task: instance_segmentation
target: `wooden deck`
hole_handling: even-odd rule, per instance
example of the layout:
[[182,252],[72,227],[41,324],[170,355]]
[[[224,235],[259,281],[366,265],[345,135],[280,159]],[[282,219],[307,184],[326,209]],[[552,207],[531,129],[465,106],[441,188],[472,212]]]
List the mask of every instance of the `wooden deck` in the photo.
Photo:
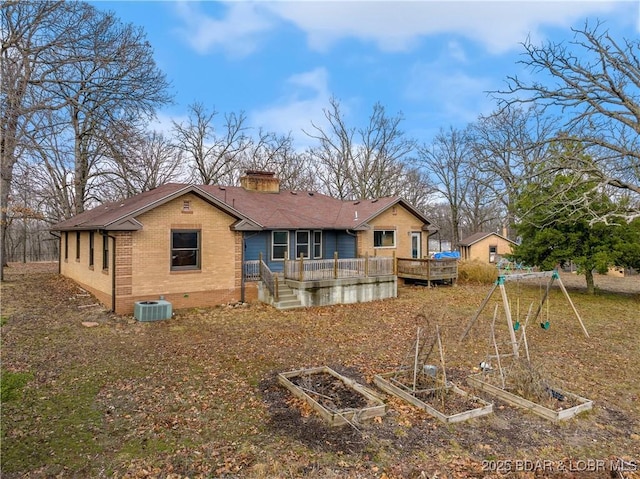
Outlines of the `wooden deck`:
[[426,281],[430,284],[433,281],[437,281],[450,282],[454,285],[458,275],[458,260],[454,259],[425,259],[397,258],[397,276],[400,278],[421,280]]
[[[325,260],[315,260],[301,259],[284,261],[284,278],[300,281],[304,281],[383,276],[395,274],[399,278],[411,279],[429,282],[429,286],[432,281],[455,283],[458,276],[458,259],[423,259],[380,257],[370,257],[343,259],[335,258]],[[252,281],[261,279],[260,260],[255,261],[246,261],[244,267],[245,280]]]

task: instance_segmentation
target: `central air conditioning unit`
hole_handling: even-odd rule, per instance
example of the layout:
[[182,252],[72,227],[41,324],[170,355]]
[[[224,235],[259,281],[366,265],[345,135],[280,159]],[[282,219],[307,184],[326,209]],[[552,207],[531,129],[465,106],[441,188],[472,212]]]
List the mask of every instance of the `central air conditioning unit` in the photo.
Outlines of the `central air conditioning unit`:
[[172,304],[165,300],[152,300],[150,301],[141,301],[135,302],[134,311],[134,317],[139,321],[152,321],[170,319],[172,315]]

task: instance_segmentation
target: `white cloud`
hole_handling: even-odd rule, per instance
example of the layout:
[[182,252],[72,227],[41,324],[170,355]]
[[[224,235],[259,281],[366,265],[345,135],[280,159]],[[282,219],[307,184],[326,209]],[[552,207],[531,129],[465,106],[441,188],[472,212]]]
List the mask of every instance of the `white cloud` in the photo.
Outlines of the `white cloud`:
[[225,13],[219,18],[206,14],[197,2],[180,1],[176,5],[176,12],[183,25],[177,28],[178,33],[197,53],[206,54],[213,50],[221,50],[233,57],[244,57],[254,52],[258,47],[263,34],[273,28],[273,23],[264,10],[261,11],[258,4],[246,2],[240,2],[221,4]]
[[173,115],[167,111],[162,111],[157,113],[154,119],[150,123],[147,130],[150,130],[161,133],[166,137],[171,137],[173,133],[172,131],[173,127],[173,122],[185,122],[189,119],[187,114],[177,115]]
[[407,51],[423,36],[448,33],[462,36],[484,44],[487,49],[495,53],[501,53],[515,48],[530,35],[532,39],[539,38],[539,26],[551,26],[566,27],[587,16],[610,11],[622,2],[578,0],[550,1],[440,1],[354,1],[344,2],[318,1],[276,2],[263,4],[281,17],[291,22],[306,33],[310,48],[324,52],[343,38],[355,38],[376,43],[382,51]]
[[310,143],[310,139],[303,133],[302,129],[309,131],[311,127],[311,122],[321,127],[325,126],[326,120],[323,112],[329,105],[330,94],[328,73],[326,69],[320,67],[313,70],[293,75],[286,80],[284,87],[287,92],[280,97],[275,103],[261,110],[255,110],[249,114],[250,124],[262,126],[265,130],[286,134],[291,133],[298,148],[302,148]]
[[409,101],[423,105],[426,112],[437,111],[439,118],[431,118],[430,122],[442,125],[468,123],[475,121],[480,113],[488,113],[493,104],[487,97],[485,92],[493,87],[490,78],[479,76],[472,76],[453,66],[448,66],[444,60],[437,60],[429,63],[420,62],[413,65],[405,88],[404,95]]
[[[309,47],[314,50],[324,52],[343,39],[352,38],[376,44],[380,50],[389,52],[408,51],[424,37],[441,34],[453,34],[478,42],[494,54],[519,48],[519,44],[529,37],[535,41],[543,37],[540,30],[544,26],[566,28],[586,18],[620,9],[621,15],[638,15],[637,9],[630,0],[561,0],[535,1],[513,0],[456,0],[384,1],[370,0],[336,1],[298,1],[265,1],[198,2],[180,1],[175,9],[183,25],[177,30],[195,50],[202,54],[218,49],[236,57],[247,56],[258,49],[262,38],[277,27],[278,19],[292,23],[306,34]],[[221,9],[222,13],[211,14],[210,10]]]
[[460,63],[466,63],[468,59],[465,51],[463,47],[459,42],[455,41],[448,41],[447,47],[448,55],[453,59]]

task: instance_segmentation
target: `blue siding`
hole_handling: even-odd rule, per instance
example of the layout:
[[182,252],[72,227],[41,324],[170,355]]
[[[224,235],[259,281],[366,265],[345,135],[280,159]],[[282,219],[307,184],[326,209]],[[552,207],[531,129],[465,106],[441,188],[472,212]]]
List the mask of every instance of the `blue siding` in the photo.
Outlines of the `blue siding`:
[[337,239],[337,250],[340,258],[356,258],[356,237],[348,234],[347,232],[339,231]]
[[269,245],[271,233],[269,232],[259,232],[255,233],[245,233],[244,238],[244,260],[258,260],[261,252],[263,253],[263,259],[268,259],[267,253],[269,250]]
[[[272,236],[271,231],[257,232],[245,233],[244,240],[244,260],[258,260],[261,252],[263,254],[263,258],[271,270],[275,272],[279,272],[283,270],[283,261],[271,261],[271,246]],[[332,230],[326,230],[322,232],[322,259],[328,259],[332,258],[337,250],[339,258],[352,258],[356,257],[356,238],[344,231]],[[290,258],[293,259],[292,255],[295,250],[295,230],[289,230],[289,248]]]
[[344,231],[332,230],[328,230],[323,232],[323,258],[328,259],[332,259],[337,250],[339,258],[356,258],[356,238]]
[[[263,256],[263,259],[272,271],[279,272],[283,270],[283,261],[271,261],[271,246],[272,236],[271,231],[263,231],[261,232],[255,232],[245,233],[244,238],[244,259],[248,261],[251,260],[258,260],[261,252]],[[292,236],[290,232],[289,238],[291,244]]]
[[336,240],[337,236],[337,232],[332,230],[323,231],[322,244],[322,253],[323,259],[329,259],[333,258],[334,252],[337,251],[337,245]]

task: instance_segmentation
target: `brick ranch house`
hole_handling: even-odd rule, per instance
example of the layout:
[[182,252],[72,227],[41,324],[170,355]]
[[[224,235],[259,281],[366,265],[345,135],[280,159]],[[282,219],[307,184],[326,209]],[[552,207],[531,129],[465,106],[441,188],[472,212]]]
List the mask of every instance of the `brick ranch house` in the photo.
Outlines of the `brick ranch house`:
[[301,256],[310,263],[338,258],[393,257],[422,258],[427,253],[428,235],[434,230],[429,221],[415,208],[399,197],[392,197],[355,201],[342,201],[316,192],[280,190],[279,181],[273,173],[249,171],[242,177],[240,187],[208,185],[167,184],[119,202],[101,205],[55,225],[51,230],[60,237],[59,273],[70,278],[97,297],[100,302],[119,314],[132,314],[136,302],[163,298],[177,308],[212,306],[232,302],[257,300],[261,285],[256,277],[248,279],[246,266],[261,259],[266,268],[276,273],[284,271],[285,263]]
[[517,244],[505,236],[494,232],[479,232],[462,239],[458,244],[462,260],[476,260],[487,263],[496,264],[505,256],[512,254],[513,246]]

